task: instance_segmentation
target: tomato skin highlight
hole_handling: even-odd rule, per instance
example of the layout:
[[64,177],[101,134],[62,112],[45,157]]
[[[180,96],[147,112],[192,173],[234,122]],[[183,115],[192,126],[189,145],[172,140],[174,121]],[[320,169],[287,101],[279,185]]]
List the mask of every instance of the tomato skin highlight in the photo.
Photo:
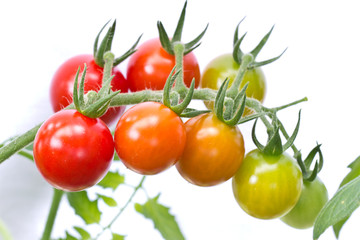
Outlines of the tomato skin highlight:
[[[169,75],[175,64],[175,56],[168,53],[162,48],[159,38],[155,38],[147,41],[140,45],[135,53],[130,56],[127,68],[127,78],[129,85],[130,91],[134,92],[147,89],[158,90],[162,90]],[[198,62],[193,52],[190,52],[184,56],[183,60],[184,78],[184,82],[186,86],[190,87],[192,79],[195,78],[195,88],[198,87],[200,80],[200,70]]]
[[224,182],[228,180],[234,175],[241,164],[244,157],[244,141],[241,133],[237,126],[229,126],[222,122],[212,113],[206,113],[190,119],[185,123],[187,139],[183,155],[176,165],[176,167],[182,177],[191,183],[200,186],[213,186]]
[[317,177],[314,181],[310,182],[306,181],[303,183],[303,187],[300,198],[294,208],[288,213],[284,216],[280,218],[283,222],[292,227],[299,229],[306,229],[312,227],[320,211],[328,200],[328,193],[326,188],[323,182]]
[[[78,55],[71,58],[64,62],[56,71],[52,79],[50,87],[50,98],[52,107],[55,113],[72,103],[73,87],[77,70],[80,66],[81,70],[79,76],[79,82],[86,63],[87,68],[84,89],[85,93],[91,90],[99,91],[102,85],[103,69],[96,64],[92,55],[90,54],[84,54],[82,55]],[[112,74],[114,77],[111,83],[113,91],[121,90],[122,93],[128,93],[128,86],[125,78],[118,68],[114,67]],[[107,112],[100,118],[109,125],[115,122],[125,110],[125,106],[109,108]]]
[[[218,90],[225,79],[229,77],[229,87],[231,86],[239,70],[240,65],[234,61],[232,54],[224,54],[215,58],[207,64],[202,74],[200,84],[200,88],[208,88]],[[247,97],[256,99],[262,102],[264,101],[266,92],[266,81],[265,76],[261,68],[254,68],[246,72],[240,86],[241,89],[246,83],[249,83],[247,89],[246,93]],[[209,109],[213,109],[214,102],[205,102],[205,104]],[[251,113],[250,109],[245,109],[245,115],[249,115]]]
[[114,136],[115,142],[115,148],[118,155],[126,167],[142,175],[154,175],[166,170],[175,164],[181,156],[185,146],[186,138],[186,133],[184,125],[180,117],[169,108],[158,102],[144,102],[136,105],[127,110],[120,119],[116,127]]
[[112,135],[106,124],[100,119],[93,119],[85,116],[74,110],[63,110],[56,113],[43,123],[35,137],[33,150],[35,163],[38,169],[47,182],[49,182],[55,188],[66,191],[80,191],[92,186],[101,180],[107,172],[111,164],[114,153],[114,144]]
[[232,182],[234,197],[242,209],[251,216],[262,219],[272,219],[280,217],[289,212],[295,205],[300,197],[302,186],[302,174],[300,169],[294,159],[286,153],[276,156],[265,155],[256,149],[246,155],[241,166],[233,178]]

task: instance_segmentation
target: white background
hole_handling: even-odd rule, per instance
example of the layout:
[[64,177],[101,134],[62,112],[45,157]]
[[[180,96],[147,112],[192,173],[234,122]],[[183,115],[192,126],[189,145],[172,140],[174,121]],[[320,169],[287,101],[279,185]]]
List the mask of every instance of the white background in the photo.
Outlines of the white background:
[[[305,154],[318,142],[322,144],[325,164],[320,176],[328,188],[330,197],[334,194],[341,180],[347,173],[347,165],[360,155],[359,140],[360,127],[359,120],[359,88],[360,18],[357,1],[281,1],[257,0],[247,1],[243,0],[199,1],[189,0],[183,38],[185,42],[192,40],[209,22],[209,27],[202,44],[195,52],[202,70],[212,58],[232,50],[233,32],[238,22],[246,16],[240,27],[240,34],[248,32],[243,44],[244,51],[250,51],[275,23],[274,32],[259,57],[260,61],[276,56],[288,47],[286,53],[276,62],[263,68],[267,78],[268,88],[265,105],[270,107],[284,104],[307,96],[309,101],[284,111],[280,117],[290,130],[295,126],[298,110],[302,108],[302,122],[296,145]],[[143,32],[142,42],[157,35],[156,21],[161,20],[170,34],[174,31],[184,1],[155,0],[109,1],[23,1],[1,1],[0,6],[0,76],[1,80],[0,95],[1,122],[0,127],[0,141],[24,132],[52,115],[48,93],[50,81],[55,70],[63,62],[74,55],[92,52],[93,42],[100,28],[110,19],[118,19],[113,51],[117,56],[125,52]],[[148,194],[153,197],[161,192],[160,202],[169,207],[177,219],[184,234],[188,240],[242,239],[312,239],[312,230],[295,230],[276,220],[258,220],[247,215],[239,208],[232,195],[230,181],[212,188],[199,188],[184,181],[174,168],[159,175],[147,178],[145,185]],[[41,236],[52,196],[52,188],[44,181],[31,162],[16,155],[0,165],[0,219],[6,224],[16,240],[37,239]],[[131,205],[114,227],[115,232],[126,235],[128,240],[162,239],[150,222],[134,212]],[[82,226],[82,222],[63,199],[52,237],[61,237],[74,224]],[[360,214],[356,212],[343,229],[340,239],[358,239]],[[241,125],[241,129],[246,140],[246,151],[253,149],[249,134],[251,125]],[[121,168],[130,182],[136,184],[141,176]],[[119,201],[124,202],[130,194],[128,187],[117,193]],[[335,239],[331,228],[319,239]],[[140,192],[134,201],[142,203],[146,198],[144,192]],[[125,74],[126,61],[119,66]]]

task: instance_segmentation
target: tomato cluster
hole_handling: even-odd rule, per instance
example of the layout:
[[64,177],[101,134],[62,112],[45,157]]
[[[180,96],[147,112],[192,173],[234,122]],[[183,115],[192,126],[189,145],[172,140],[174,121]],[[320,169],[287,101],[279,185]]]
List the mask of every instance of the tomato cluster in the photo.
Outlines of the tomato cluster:
[[[230,124],[217,114],[223,114],[223,106],[219,109],[216,104],[220,101],[218,95],[215,99],[215,108],[213,102],[204,102],[207,107],[214,111],[194,115],[184,122],[179,113],[163,101],[140,101],[125,112],[125,106],[110,107],[101,118],[91,118],[83,114],[78,106],[75,110],[60,110],[73,102],[73,87],[79,66],[87,65],[87,73],[83,77],[83,90],[85,94],[91,90],[98,92],[102,89],[104,68],[97,63],[92,55],[79,55],[68,60],[57,70],[52,81],[50,91],[52,107],[56,113],[45,122],[38,131],[34,144],[34,157],[36,165],[43,176],[53,187],[67,191],[79,191],[95,185],[108,172],[115,151],[127,168],[139,174],[146,175],[158,174],[174,166],[185,180],[195,185],[205,187],[218,185],[232,179],[232,188],[235,199],[243,210],[251,216],[262,219],[280,218],[284,222],[296,228],[306,228],[313,225],[316,215],[327,200],[326,188],[318,178],[312,182],[303,181],[302,171],[295,159],[283,151],[265,151],[261,148],[250,151],[245,155],[244,138],[236,123]],[[163,90],[166,82],[175,66],[175,56],[165,50],[159,37],[147,41],[139,47],[135,53],[131,55],[128,63],[126,78],[116,67],[112,68],[111,92],[119,90],[123,93],[132,93],[144,90]],[[234,83],[242,63],[236,61],[230,53],[217,57],[206,66],[201,77],[198,63],[194,54],[190,51],[183,54],[181,75],[184,86],[189,87],[194,78],[194,87],[219,90]],[[265,77],[259,65],[252,65],[246,71],[236,92],[241,96],[241,89],[246,89],[246,97],[263,102],[266,90]],[[117,122],[113,137],[110,131],[108,125]],[[244,116],[254,114],[252,110],[246,109]]]

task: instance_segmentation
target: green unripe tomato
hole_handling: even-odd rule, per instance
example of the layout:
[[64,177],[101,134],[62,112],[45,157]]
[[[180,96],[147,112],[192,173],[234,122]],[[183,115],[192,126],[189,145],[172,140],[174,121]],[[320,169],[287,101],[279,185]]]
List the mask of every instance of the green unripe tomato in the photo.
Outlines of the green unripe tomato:
[[304,181],[302,190],[301,195],[299,200],[293,209],[287,214],[281,218],[281,221],[292,227],[299,229],[304,229],[312,227],[318,214],[328,200],[328,193],[326,188],[323,182],[317,177],[314,181],[310,182],[308,181]]
[[260,150],[256,149],[247,154],[244,159],[242,164],[233,178],[232,183],[233,191],[235,198],[242,209],[251,216],[262,219],[272,219],[280,217],[289,212],[295,205],[300,197],[302,186],[302,174],[300,168],[292,157],[285,153],[275,156],[263,154]]
[[[231,86],[239,70],[240,65],[234,61],[232,54],[225,54],[217,57],[207,64],[203,72],[200,82],[200,88],[208,88],[218,90],[225,79],[229,77],[229,87]],[[247,97],[254,98],[262,102],[264,101],[266,90],[266,82],[264,74],[261,68],[254,68],[246,72],[240,86],[241,89],[246,83],[249,83],[246,93]],[[213,109],[214,102],[205,102],[205,104],[209,109]]]

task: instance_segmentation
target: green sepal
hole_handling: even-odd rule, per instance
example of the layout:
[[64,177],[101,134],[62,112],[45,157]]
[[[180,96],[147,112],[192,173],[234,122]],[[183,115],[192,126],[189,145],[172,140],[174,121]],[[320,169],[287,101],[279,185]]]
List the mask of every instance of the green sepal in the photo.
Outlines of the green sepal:
[[201,42],[198,42],[201,40],[205,33],[209,25],[210,24],[207,24],[204,30],[193,40],[183,45],[185,46],[184,55],[188,54],[189,53],[195,49],[200,46]]
[[158,21],[157,24],[158,29],[159,33],[159,39],[162,46],[165,51],[172,55],[174,55],[174,50],[173,50],[171,41],[167,34],[165,29],[161,21]]
[[190,108],[186,108],[180,115],[180,117],[189,118],[195,117],[199,115],[211,112],[211,110],[199,110]]
[[141,34],[136,41],[130,48],[129,50],[125,52],[122,56],[115,58],[114,61],[113,65],[116,66],[118,65],[130,56],[135,52],[136,52],[136,48],[142,37],[142,34]]
[[237,124],[242,124],[252,120],[257,119],[260,117],[264,116],[266,114],[263,112],[259,112],[261,113],[255,113],[248,116],[243,117],[239,120]]
[[170,96],[172,87],[179,74],[183,71],[179,70],[174,73],[175,69],[175,66],[170,73],[166,81],[163,91],[163,104],[179,115],[185,110],[190,103],[192,99],[195,86],[195,80],[194,78],[188,91],[182,102],[178,104],[179,101],[176,97],[176,101],[174,102],[171,101],[171,97]]
[[226,93],[227,88],[230,80],[227,77],[223,82],[219,89],[215,98],[214,107],[214,112],[218,119],[224,122],[224,104]]
[[93,55],[94,53],[94,59],[96,64],[101,67],[104,67],[104,61],[103,56],[105,52],[111,51],[112,43],[113,40],[116,27],[116,21],[115,19],[112,25],[108,30],[105,36],[101,42],[100,45],[100,47],[98,47],[98,42],[100,35],[105,27],[109,22],[109,21],[105,24],[98,34],[95,40],[94,46],[94,50]]
[[252,133],[251,134],[253,142],[257,148],[261,151],[263,151],[264,147],[265,146],[261,144],[258,140],[256,136],[255,129],[256,131],[256,126],[258,119],[259,118],[256,118],[253,125],[252,129]]
[[264,148],[262,152],[268,155],[276,156],[282,154],[284,151],[280,135],[279,126],[276,126],[273,132],[269,137],[268,141]]
[[241,64],[242,60],[242,58],[244,54],[240,48],[240,46],[247,33],[243,34],[241,38],[237,40],[235,44],[234,43],[233,51],[233,55],[232,53],[234,61],[238,63],[239,64]]
[[[254,58],[254,59],[253,63],[249,65],[249,68],[253,68],[263,66],[271,63],[275,61],[281,57],[284,53],[286,49],[278,56],[270,59],[259,62],[256,62],[255,60],[259,53],[262,49],[268,40],[274,28],[274,26],[273,25],[269,32],[265,35],[257,45],[249,54],[251,54]],[[239,64],[243,63],[242,62],[242,57],[244,53],[241,49],[241,44],[243,40],[247,33],[244,33],[240,39],[239,36],[239,29],[240,23],[245,19],[243,18],[238,24],[235,30],[233,44],[233,60]]]
[[276,57],[263,61],[259,62],[255,62],[255,61],[249,66],[253,68],[254,68],[263,66],[271,63],[277,60],[284,54],[287,49],[287,47],[281,54]]
[[248,84],[247,82],[246,84],[238,94],[235,99],[234,101],[234,105],[232,110],[233,114],[231,115],[234,116],[230,119],[229,120],[225,119],[225,123],[230,126],[232,126],[237,125],[243,114],[245,109],[246,103],[246,91]]
[[181,72],[180,70],[179,70],[175,72],[175,67],[173,67],[173,68],[168,76],[168,77],[165,83],[163,90],[163,104],[168,107],[170,108],[171,106],[171,101],[170,96],[171,90],[177,77]]
[[181,14],[178,21],[177,26],[173,35],[172,41],[181,41],[182,34],[184,23],[186,11],[187,3],[187,1],[185,1]]
[[78,80],[80,69],[80,67],[79,66],[75,76],[75,79],[73,87],[73,99],[74,105],[77,111],[81,112],[82,105],[83,107],[84,105],[84,84],[86,72],[87,66],[86,68],[86,64],[84,64],[84,69],[80,83],[80,86],[78,90]]
[[266,43],[273,30],[274,26],[273,25],[269,32],[265,35],[259,43],[250,53],[251,54],[252,54],[255,59],[263,47]]
[[91,118],[98,118],[105,114],[108,109],[109,106],[112,99],[113,98],[118,94],[120,93],[120,89],[119,91],[113,92],[108,95],[105,97],[98,100],[80,112],[83,114]]
[[[178,21],[177,26],[174,33],[172,38],[170,39],[161,21],[157,21],[157,26],[159,34],[159,39],[164,50],[170,54],[175,56],[174,46],[176,42],[181,42],[181,40],[183,29],[185,18],[187,2],[186,0],[181,13],[181,14]],[[208,27],[208,23],[206,27],[195,39],[185,44],[184,45],[184,55],[185,55],[192,51],[200,45],[200,41],[204,35]]]
[[[321,170],[323,165],[323,156],[320,148],[322,144],[317,144],[310,152],[303,162],[301,152],[297,152],[294,156],[297,161],[299,165],[303,175],[303,179],[310,182],[316,179],[317,175]],[[311,171],[311,166],[317,154],[319,155],[319,160],[316,160],[315,164],[312,170]]]
[[[107,26],[110,21],[110,19],[101,29],[96,37],[94,42],[93,53],[94,59],[96,64],[101,67],[104,67],[104,63],[105,64],[103,55],[107,52],[112,50],[111,49],[116,27],[116,21],[115,19],[112,25],[108,30],[106,34],[102,40],[100,44],[100,46],[98,46],[100,36],[105,27]],[[130,47],[130,49],[125,52],[122,56],[115,58],[114,62],[114,66],[116,66],[122,62],[132,54],[136,51],[136,47],[140,40],[142,36],[143,35],[140,35],[136,42]]]
[[184,98],[182,102],[174,106],[171,106],[171,109],[176,113],[179,115],[185,110],[190,103],[192,99],[194,91],[195,85],[195,79],[193,79],[191,83],[191,85],[188,92]]
[[292,135],[288,138],[287,142],[283,145],[283,151],[285,151],[290,147],[292,146],[298,133],[300,125],[301,114],[301,110],[300,109],[298,116],[298,121]]
[[256,136],[256,130],[255,132],[257,121],[259,119],[256,119],[253,126],[252,131],[252,139],[257,148],[262,152],[268,155],[279,155],[283,153],[284,152],[280,135],[279,130],[279,126],[280,125],[276,124],[276,119],[273,124],[273,129],[270,131],[268,131],[268,140],[266,145],[265,146],[260,143]]

